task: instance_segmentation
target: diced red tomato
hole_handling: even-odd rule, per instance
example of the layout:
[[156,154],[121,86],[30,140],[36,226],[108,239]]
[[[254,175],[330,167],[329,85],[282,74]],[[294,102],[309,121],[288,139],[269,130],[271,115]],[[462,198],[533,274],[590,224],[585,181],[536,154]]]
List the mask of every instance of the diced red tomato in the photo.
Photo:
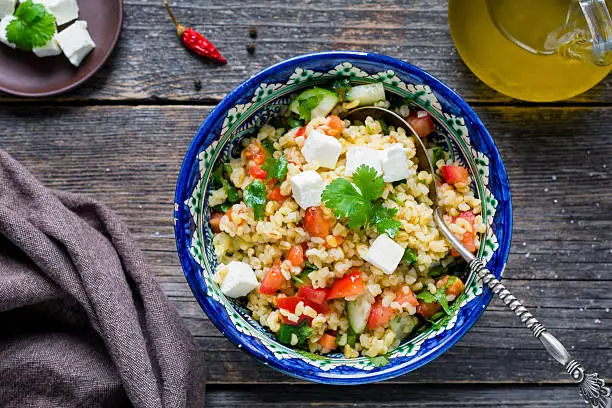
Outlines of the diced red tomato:
[[272,295],[276,293],[281,287],[285,279],[281,272],[280,267],[280,260],[277,260],[270,269],[266,276],[264,278],[259,288],[259,292],[266,295]]
[[296,245],[292,247],[291,247],[289,251],[287,256],[287,260],[289,260],[293,266],[299,266],[303,264],[304,262],[304,253],[303,249],[300,245]]
[[221,231],[220,228],[220,221],[224,214],[222,213],[213,213],[210,218],[210,224],[213,231],[213,232],[218,233]]
[[[402,305],[407,302],[408,303],[415,307],[418,307],[419,303],[411,289],[406,285],[399,288],[398,292],[397,290],[395,301]],[[404,288],[407,288],[407,293],[404,292]]]
[[[277,304],[280,309],[285,309],[291,313],[295,313],[296,307],[299,302],[303,302],[304,306],[310,307],[320,314],[325,314],[329,312],[329,306],[324,302],[321,304],[317,304],[311,301],[304,297],[300,296],[293,296],[289,297],[277,297]],[[281,314],[283,322],[295,325],[299,323],[304,320],[306,320],[310,323],[312,320],[312,318],[304,314],[302,314],[297,322],[293,322],[286,317]]]
[[462,218],[469,222],[471,224],[473,224],[475,221],[476,216],[471,209],[468,211],[460,212],[456,218],[455,216],[455,220],[458,218]]
[[450,184],[463,183],[467,183],[469,179],[469,174],[467,169],[461,166],[457,165],[446,165],[441,167],[441,171],[444,178],[446,182]]
[[334,137],[338,137],[344,128],[344,121],[337,116],[335,115],[330,115],[327,119],[327,125],[328,129],[327,134]]
[[382,306],[382,300],[379,296],[375,302],[372,306],[368,320],[368,329],[372,330],[378,327],[384,326],[388,324],[395,314],[395,310],[390,307]]
[[306,251],[308,248],[308,243],[305,241],[300,244],[304,252],[306,252]]
[[329,228],[330,230],[329,221],[325,217],[322,208],[319,206],[307,208],[304,220],[304,229],[312,236],[324,238],[329,234]]
[[287,198],[288,200],[289,196],[285,196],[281,194],[280,189],[280,187],[277,187],[268,192],[267,197],[270,200],[276,201],[280,203],[283,203]]
[[300,287],[297,296],[303,297],[312,302],[319,305],[323,304],[327,298],[329,293],[329,289],[323,288],[315,288],[308,286],[304,285]]
[[331,335],[331,334],[326,333],[320,338],[319,343],[323,348],[330,351],[336,349],[337,347],[336,340],[336,336]]
[[303,126],[296,131],[295,135],[296,137],[303,136],[304,136],[306,132],[306,128],[307,127]]
[[[470,223],[472,230],[470,231],[465,231],[462,237],[459,237],[462,243],[470,252],[474,253],[476,250],[475,239],[474,222],[476,217],[472,210],[468,211],[462,212],[456,217],[452,219],[454,223],[458,218],[464,219]],[[459,256],[459,254],[456,250],[452,249],[451,252],[451,256]]]
[[308,306],[314,309],[317,313],[321,314],[325,314],[329,313],[330,309],[326,301],[320,304],[317,304],[307,299],[305,299],[305,306]]
[[256,165],[248,169],[249,176],[250,175],[254,178],[260,179],[261,180],[265,180],[267,176],[267,172],[260,167],[259,165]]
[[419,301],[419,306],[417,307],[417,311],[420,315],[426,319],[430,318],[439,311],[440,311],[442,307],[439,303],[426,303],[422,301]]
[[432,133],[435,129],[434,123],[433,119],[429,113],[425,111],[414,111],[408,116],[407,121],[411,127],[412,127],[419,137],[423,138],[427,136]]
[[[457,278],[446,290],[446,293],[449,295],[459,296],[464,290],[465,286],[461,279]],[[436,286],[439,288],[445,287],[450,277],[448,274],[441,279],[436,282]]]
[[[277,304],[280,309],[284,309],[291,313],[295,313],[296,308],[297,304],[301,301],[306,305],[306,301],[303,297],[293,296],[291,297],[277,297]],[[305,320],[309,323],[313,320],[310,317],[302,314],[296,323],[290,320],[285,316],[281,314],[282,321],[287,324],[296,325]]]
[[344,298],[361,294],[364,290],[362,275],[361,271],[357,269],[353,269],[350,273],[339,279],[334,282],[331,287],[327,298],[329,299]]
[[266,156],[265,150],[261,144],[258,140],[257,142],[251,144],[244,149],[242,153],[247,160],[253,162],[258,165],[264,164]]

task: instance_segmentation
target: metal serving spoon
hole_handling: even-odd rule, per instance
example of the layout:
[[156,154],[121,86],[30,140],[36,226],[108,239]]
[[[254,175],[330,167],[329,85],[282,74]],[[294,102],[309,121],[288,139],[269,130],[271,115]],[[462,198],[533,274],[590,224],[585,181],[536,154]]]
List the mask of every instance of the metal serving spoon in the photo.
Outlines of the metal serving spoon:
[[[436,226],[445,237],[457,251],[467,262],[470,274],[475,273],[531,331],[553,358],[564,366],[574,381],[579,383],[580,392],[586,403],[595,408],[608,408],[611,401],[611,390],[605,384],[604,380],[599,378],[597,373],[586,373],[581,364],[572,358],[560,341],[551,334],[547,330],[505,287],[485,266],[485,262],[475,257],[454,235],[444,221],[438,205],[437,186],[433,182],[433,188],[429,188],[429,196],[434,206],[433,216]],[[435,174],[432,164],[427,154],[425,146],[414,130],[402,117],[387,109],[371,106],[367,106],[351,110],[344,117],[345,119],[365,121],[368,116],[379,119],[384,119],[386,123],[397,128],[402,127],[414,135],[419,169]]]

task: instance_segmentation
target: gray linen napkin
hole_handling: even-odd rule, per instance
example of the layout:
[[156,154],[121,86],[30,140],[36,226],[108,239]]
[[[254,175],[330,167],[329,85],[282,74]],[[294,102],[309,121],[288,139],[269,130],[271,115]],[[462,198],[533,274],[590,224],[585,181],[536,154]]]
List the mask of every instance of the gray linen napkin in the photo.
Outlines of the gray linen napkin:
[[0,407],[111,407],[124,406],[145,407],[203,407],[203,370],[193,338],[155,281],[127,229],[112,211],[87,197],[47,189],[7,153],[0,150]]

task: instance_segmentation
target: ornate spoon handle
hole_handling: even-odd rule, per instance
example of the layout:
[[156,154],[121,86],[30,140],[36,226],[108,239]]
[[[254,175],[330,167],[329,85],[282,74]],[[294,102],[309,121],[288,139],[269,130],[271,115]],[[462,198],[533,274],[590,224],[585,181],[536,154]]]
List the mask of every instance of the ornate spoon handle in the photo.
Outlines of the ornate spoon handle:
[[595,408],[605,408],[609,407],[611,392],[610,388],[606,387],[604,380],[599,378],[597,373],[586,373],[581,364],[575,360],[571,356],[559,340],[551,334],[547,330],[505,287],[484,265],[480,259],[473,259],[469,264],[470,272],[475,272],[482,280],[531,331],[540,341],[554,359],[563,365],[572,378],[579,383],[580,392],[586,403]]
[[580,392],[586,403],[595,408],[610,408],[612,403],[610,388],[606,387],[604,380],[599,378],[597,373],[586,373],[581,364],[575,360],[571,356],[559,340],[551,334],[547,330],[505,287],[485,266],[483,262],[466,249],[450,230],[444,221],[440,211],[437,207],[434,213],[434,220],[438,228],[451,244],[468,263],[470,273],[475,273],[532,332],[535,337],[539,339],[545,348],[554,359],[563,365],[572,378],[579,383]]

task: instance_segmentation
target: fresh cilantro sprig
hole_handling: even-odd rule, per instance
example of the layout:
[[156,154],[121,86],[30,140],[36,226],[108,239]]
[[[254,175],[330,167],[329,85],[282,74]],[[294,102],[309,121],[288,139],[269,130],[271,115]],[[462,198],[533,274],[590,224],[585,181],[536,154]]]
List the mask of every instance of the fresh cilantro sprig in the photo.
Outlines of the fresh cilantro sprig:
[[295,334],[297,338],[297,344],[295,344],[296,347],[300,347],[304,345],[307,339],[312,335],[313,331],[308,325],[304,319],[300,324],[296,325],[291,325],[283,323],[278,333],[278,339],[281,344],[291,345],[291,339],[293,334]]
[[384,207],[378,200],[382,195],[384,184],[382,177],[377,176],[377,172],[373,167],[362,165],[357,168],[353,174],[354,185],[346,179],[342,178],[335,179],[325,188],[322,194],[322,200],[328,208],[332,209],[336,217],[349,219],[347,225],[352,229],[365,228],[375,224],[379,233],[383,233],[392,238],[397,234],[401,223],[391,218],[397,213],[396,209]]
[[256,220],[261,220],[265,219],[265,215],[264,211],[266,203],[266,187],[264,183],[260,180],[257,179],[252,182],[244,189],[243,194],[243,199],[247,206],[254,209],[254,215]]
[[266,180],[272,180],[276,179],[277,184],[281,182],[285,179],[288,171],[288,161],[283,153],[277,160],[271,154],[267,157],[265,162],[261,168],[267,172]]
[[35,3],[31,0],[27,0],[19,5],[14,14],[14,18],[8,25],[6,29],[7,41],[14,44],[19,48],[26,51],[30,51],[34,48],[43,46],[51,40],[56,31],[55,18],[42,4]]
[[423,300],[426,303],[439,303],[443,309],[446,314],[451,314],[451,313],[446,296],[446,287],[437,289],[433,295],[429,290],[424,290],[420,292],[416,295],[417,299]]
[[316,108],[321,101],[324,95],[314,95],[299,101],[298,110],[300,118],[306,121],[311,121],[311,114],[313,109]]
[[416,262],[418,258],[417,252],[410,248],[406,248],[404,254],[401,260],[409,265],[416,263]]

